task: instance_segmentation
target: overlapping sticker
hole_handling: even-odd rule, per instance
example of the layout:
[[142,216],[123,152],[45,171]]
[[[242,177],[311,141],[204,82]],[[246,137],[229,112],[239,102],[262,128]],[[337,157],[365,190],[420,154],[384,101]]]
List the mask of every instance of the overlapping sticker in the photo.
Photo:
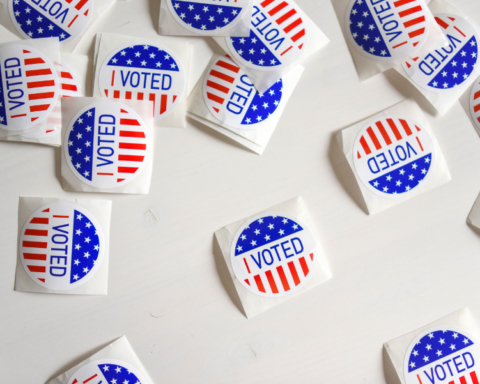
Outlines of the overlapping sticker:
[[149,155],[150,144],[146,125],[138,114],[130,108],[120,103],[112,101],[103,101],[91,104],[79,111],[69,124],[66,132],[64,146],[66,160],[71,170],[77,178],[88,185],[100,188],[113,188],[124,185],[134,180],[144,167]]
[[44,54],[32,47],[20,44],[12,44],[0,47],[0,127],[7,130],[24,130],[34,126],[43,121],[52,111],[59,97],[59,80],[54,65]]
[[226,41],[230,51],[234,58],[247,67],[262,71],[269,71],[286,67],[298,60],[305,50],[308,39],[308,27],[298,6],[291,0],[254,0],[250,33],[250,37],[227,37]]
[[25,38],[35,38],[58,37],[61,42],[68,41],[80,35],[87,25],[92,15],[94,0],[8,0],[11,20],[20,34]]
[[480,362],[480,349],[478,343],[473,337],[463,330],[452,327],[436,327],[424,331],[417,335],[410,345],[405,356],[404,367],[405,384],[431,384],[435,383],[462,384],[479,384],[480,373],[475,372],[478,368],[477,362]]
[[186,73],[179,59],[172,50],[158,44],[147,43],[134,45],[126,45],[116,49],[109,55],[102,65],[98,81],[103,97],[108,97],[118,99],[152,100],[155,106],[154,113],[155,120],[163,119],[173,111],[181,99],[185,91],[186,81]]
[[33,281],[42,287],[53,290],[66,290],[75,288],[87,282],[98,270],[102,261],[105,248],[105,241],[102,229],[93,215],[85,209],[75,204],[64,202],[58,202],[45,205],[33,213],[24,225],[20,237],[19,251],[22,264],[26,272]]
[[458,16],[450,14],[436,14],[435,19],[441,28],[449,43],[448,48],[443,48],[430,52],[423,57],[414,57],[408,60],[403,63],[403,68],[413,81],[421,87],[430,91],[441,92],[449,91],[465,82],[472,74],[476,73],[479,65],[478,54],[478,34],[472,25],[466,20]]
[[480,130],[480,78],[478,78],[473,86],[470,98],[470,110],[472,118],[477,128]]
[[313,233],[295,217],[286,213],[276,212],[269,212],[255,216],[242,225],[234,237],[231,249],[231,261],[233,270],[238,280],[246,289],[255,294],[267,297],[281,297],[296,291],[305,285],[312,276],[317,260],[317,246]]
[[210,112],[221,122],[231,127],[239,129],[257,129],[263,126],[274,114],[282,102],[283,82],[280,78],[271,88],[261,95],[257,92],[247,75],[228,57],[218,57],[208,70],[204,81],[203,90],[204,99]]
[[346,21],[346,33],[350,42],[358,52],[369,59],[385,61],[393,61],[403,59],[415,53],[425,42],[429,32],[428,9],[423,1],[417,0],[352,0],[347,8]]
[[90,362],[78,369],[69,379],[68,384],[84,384],[88,383],[97,384],[149,384],[142,376],[140,372],[134,367],[126,362],[114,359],[101,359]]
[[171,13],[178,23],[188,30],[197,34],[210,35],[222,32],[231,28],[239,22],[247,10],[250,0],[236,0],[230,3],[230,0],[191,0],[187,1],[181,0],[166,0]]
[[360,131],[355,141],[353,150],[354,162],[356,171],[363,184],[371,191],[377,195],[384,197],[402,197],[419,190],[424,184],[432,170],[435,159],[435,152],[434,143],[428,131],[419,123],[405,117],[388,116],[372,120]]
[[55,63],[58,73],[60,77],[61,87],[61,97],[79,97],[83,96],[82,86],[79,78],[73,69],[66,62],[62,60],[60,64],[59,63]]

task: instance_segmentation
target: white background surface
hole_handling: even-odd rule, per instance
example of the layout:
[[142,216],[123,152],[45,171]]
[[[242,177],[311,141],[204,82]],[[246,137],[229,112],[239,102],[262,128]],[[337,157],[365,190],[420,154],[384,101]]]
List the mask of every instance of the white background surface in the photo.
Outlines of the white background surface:
[[[297,0],[302,8],[330,38],[332,43],[307,63],[307,68],[263,156],[255,155],[199,124],[190,122],[186,129],[158,129],[151,193],[145,196],[64,193],[59,184],[60,149],[21,143],[0,143],[0,192],[1,200],[0,239],[2,259],[0,273],[0,367],[2,383],[44,383],[125,333],[155,383],[385,383],[381,344],[467,305],[480,322],[480,236],[464,223],[480,188],[480,140],[459,104],[445,116],[450,128],[434,129],[454,179],[449,183],[375,216],[365,215],[354,179],[333,138],[336,131],[402,100],[405,96],[416,95],[427,113],[434,113],[409,83],[392,71],[360,85],[329,0]],[[304,197],[320,230],[319,235],[334,276],[333,280],[253,319],[244,318],[223,260],[213,256],[213,233],[222,226],[300,194]],[[13,292],[17,241],[16,227],[18,195],[113,199],[108,296],[69,296]],[[93,53],[93,33],[100,31],[156,36],[159,0],[132,0],[117,3],[87,34],[76,53]],[[215,43],[189,37],[200,57],[195,62],[206,65]],[[451,0],[468,14],[480,15],[479,0]],[[200,74],[204,68],[200,65],[194,72]]]

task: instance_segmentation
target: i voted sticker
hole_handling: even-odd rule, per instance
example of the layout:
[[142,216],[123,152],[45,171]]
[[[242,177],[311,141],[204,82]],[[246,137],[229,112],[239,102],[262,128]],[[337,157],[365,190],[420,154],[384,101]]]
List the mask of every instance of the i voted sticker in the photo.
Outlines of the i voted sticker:
[[224,32],[228,30],[238,23],[247,11],[251,0],[191,0],[187,1],[181,0],[166,0],[171,13],[178,23],[191,32],[203,35],[210,35]]
[[75,204],[64,202],[58,202],[45,205],[33,213],[29,218],[23,228],[20,237],[19,251],[22,264],[26,272],[33,281],[44,288],[61,291],[75,288],[87,282],[98,270],[102,261],[105,247],[105,242],[102,229],[93,215],[85,209]]
[[384,197],[390,197],[394,198],[410,194],[420,189],[425,183],[435,161],[434,144],[429,132],[419,123],[407,118],[392,116],[387,116],[370,121],[359,133],[355,141],[353,154],[355,167],[358,176],[366,187],[375,194]]
[[103,63],[98,80],[102,96],[117,99],[149,100],[154,102],[154,120],[160,120],[166,117],[175,109],[182,97],[185,90],[186,80],[186,73],[179,59],[170,49],[158,44],[146,43],[147,44],[126,45],[114,50]]
[[424,44],[429,32],[428,9],[423,1],[419,0],[351,0],[346,15],[346,24],[348,40],[360,54],[370,59],[385,61],[393,61],[405,58],[413,54]]
[[460,384],[478,384],[480,376],[476,371],[479,368],[476,363],[480,361],[480,349],[477,341],[465,331],[454,327],[435,327],[424,331],[417,335],[410,345],[405,356],[404,367],[404,375],[406,384],[433,384],[437,383]]
[[308,39],[308,27],[298,6],[292,0],[255,0],[254,3],[249,37],[227,37],[226,41],[230,51],[234,58],[247,67],[262,71],[269,71],[286,67],[298,60],[305,50]]
[[20,34],[25,38],[35,38],[58,37],[61,43],[73,39],[82,33],[89,21],[93,10],[94,0],[8,0],[11,20]]
[[100,359],[88,363],[77,370],[69,379],[68,384],[150,384],[146,380],[136,368],[126,362],[114,359]]
[[475,83],[471,93],[470,100],[470,110],[472,118],[477,128],[480,130],[480,78],[478,78]]
[[48,58],[35,48],[19,44],[12,44],[0,47],[0,127],[6,130],[24,130],[34,126],[43,121],[52,111],[59,97],[59,80],[54,66]]
[[113,188],[124,185],[132,181],[142,170],[148,158],[150,145],[146,126],[138,114],[130,108],[120,103],[112,101],[104,101],[91,104],[79,111],[67,128],[64,145],[66,159],[70,169],[79,180],[91,186],[102,188]]
[[478,34],[472,25],[466,20],[458,16],[450,14],[436,14],[435,19],[441,28],[450,45],[446,48],[442,48],[430,52],[423,57],[414,57],[404,62],[403,67],[406,72],[415,83],[421,87],[430,91],[441,92],[448,91],[464,83],[472,74],[476,72],[479,64],[478,57]]
[[60,77],[61,89],[61,97],[79,97],[83,96],[83,92],[79,78],[75,72],[66,62],[62,60],[60,64],[59,63],[55,63],[58,73]]
[[312,276],[317,260],[317,247],[315,239],[310,229],[293,216],[282,212],[268,212],[256,216],[248,220],[237,232],[233,240],[231,251],[231,263],[235,275],[244,288],[255,294],[266,297],[281,297],[296,291],[305,285]]
[[282,101],[283,82],[280,78],[271,88],[261,95],[257,92],[247,75],[227,57],[220,57],[214,61],[209,69],[204,81],[203,90],[204,99],[210,112],[221,122],[231,127],[239,129],[257,129],[263,126],[274,115]]

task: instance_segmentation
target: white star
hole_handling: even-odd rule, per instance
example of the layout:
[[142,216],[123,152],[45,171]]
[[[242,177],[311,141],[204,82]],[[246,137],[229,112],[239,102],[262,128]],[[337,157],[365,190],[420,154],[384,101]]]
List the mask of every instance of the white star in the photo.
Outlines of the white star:
[[128,59],[127,62],[128,65],[131,65],[132,61],[131,59]]
[[75,166],[77,169],[81,167],[81,164],[79,163],[78,162]]
[[199,15],[195,15],[194,19],[197,21],[201,18],[200,17]]
[[88,267],[85,267],[83,270],[84,273],[88,273],[89,271]]
[[257,235],[260,234],[260,230],[257,229],[253,232]]
[[281,235],[285,234],[284,233],[284,230],[281,229],[281,231],[280,229],[278,233]]
[[75,245],[75,249],[78,250],[81,248],[80,244],[76,244],[78,245]]
[[74,264],[77,265],[81,262],[78,260],[74,260]]
[[442,352],[439,350],[438,349],[436,353],[437,355],[438,356],[442,356]]
[[40,16],[38,16],[37,19],[38,22],[40,22],[44,19]]
[[252,239],[251,245],[254,246],[256,245],[256,241],[253,241]]
[[72,277],[76,280],[80,279],[78,278],[80,277],[76,274]]
[[224,11],[222,10],[224,9],[220,8],[216,11],[220,14]]
[[38,31],[38,33],[42,34],[43,33],[43,29],[41,28],[39,28]]
[[119,373],[121,370],[121,368],[117,366],[116,370],[115,368],[116,373]]
[[363,27],[363,23],[361,22],[360,22],[356,25],[360,28]]
[[55,27],[51,24],[48,26],[49,30],[53,30],[54,28]]
[[369,38],[369,35],[367,34],[365,35],[364,35],[363,39],[366,40],[370,39]]
[[227,24],[229,21],[229,19],[228,18],[224,18],[223,22]]
[[452,343],[450,347],[449,347],[452,351],[456,349],[455,345],[453,344]]
[[90,176],[89,175],[89,172],[87,171],[85,171],[83,175],[86,177]]
[[91,117],[92,116],[92,112],[90,111],[88,111],[87,114],[88,117]]
[[81,152],[81,148],[77,148],[76,150],[77,154],[80,154]]
[[423,360],[426,362],[430,361],[429,360],[429,357],[425,356],[424,356]]
[[141,63],[142,66],[146,66],[146,62],[144,59]]
[[88,237],[86,237],[84,241],[88,243],[90,243],[91,239]]
[[237,251],[240,251],[238,252],[242,251],[242,247],[241,246],[237,246]]

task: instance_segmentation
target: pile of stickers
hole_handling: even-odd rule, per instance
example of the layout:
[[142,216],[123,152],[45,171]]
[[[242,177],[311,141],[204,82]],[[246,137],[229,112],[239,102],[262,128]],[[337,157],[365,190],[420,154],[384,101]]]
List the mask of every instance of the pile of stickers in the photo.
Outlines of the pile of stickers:
[[[116,1],[110,0],[0,0],[0,140],[30,142],[61,147],[61,174],[63,190],[74,192],[148,194],[153,170],[154,135],[157,128],[186,128],[186,116],[222,133],[257,154],[263,153],[311,57],[330,41],[294,0],[161,0],[157,39],[101,33],[96,35],[93,58],[72,53],[87,30]],[[339,20],[361,81],[393,68],[421,92],[442,117],[475,82],[471,95],[471,117],[480,131],[480,66],[478,58],[478,27],[467,15],[444,0],[432,0],[428,6],[424,0],[335,0],[345,13]],[[326,281],[332,277],[315,229],[315,222],[301,196],[231,224],[214,233],[248,319]],[[103,200],[19,197],[18,250],[15,289],[21,291],[63,294],[107,294],[111,202]],[[451,177],[431,123],[414,100],[406,100],[337,133],[338,143],[353,171],[369,213],[379,212],[449,181]],[[478,384],[474,363],[480,359],[479,332],[467,309],[385,345],[401,383],[465,380],[466,376]],[[153,383],[127,341],[122,338],[50,382],[56,384],[96,382]],[[225,53],[212,57],[196,86],[188,87],[190,68],[195,59],[188,36],[211,37]],[[480,204],[478,200],[468,220],[480,228]],[[185,41],[164,39],[161,35],[183,36]]]

